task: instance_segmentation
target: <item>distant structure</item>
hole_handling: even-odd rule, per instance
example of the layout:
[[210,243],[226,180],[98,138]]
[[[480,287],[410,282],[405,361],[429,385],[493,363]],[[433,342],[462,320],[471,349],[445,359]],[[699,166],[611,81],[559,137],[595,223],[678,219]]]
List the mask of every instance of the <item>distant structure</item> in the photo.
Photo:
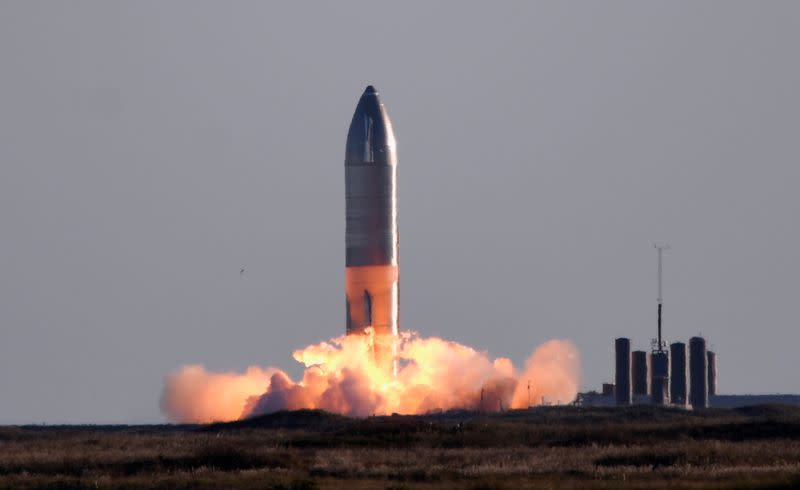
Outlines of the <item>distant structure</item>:
[[711,351],[707,351],[707,360],[708,380],[708,384],[707,388],[709,397],[713,396],[717,394],[716,383],[717,385],[716,364],[716,354]]
[[632,353],[632,380],[634,400],[638,397],[647,397],[650,393],[648,360],[647,351],[637,350]]
[[590,407],[614,407],[616,404],[614,396],[614,383],[603,383],[603,389],[601,394],[596,391],[592,391],[578,394],[574,403],[579,406]]
[[662,281],[662,263],[663,251],[669,249],[669,245],[654,245],[658,253],[658,286],[657,309],[657,338],[653,342],[651,356],[651,389],[652,403],[659,405],[666,405],[670,403],[669,372],[669,352],[665,349],[666,345],[662,338],[662,318],[663,304]]
[[709,406],[708,401],[708,359],[705,339],[701,337],[692,337],[689,342],[690,356],[690,371],[691,385],[689,401],[694,409],[706,408]]
[[670,366],[668,351],[663,350],[659,351],[653,351],[651,354],[651,400],[654,405],[668,405],[670,402],[669,372]]
[[577,394],[576,404],[587,406],[628,406],[632,404],[648,404],[684,408],[700,409],[712,406],[719,407],[745,406],[773,400],[800,405],[800,395],[717,395],[717,377],[716,354],[706,349],[706,340],[701,337],[692,337],[688,343],[677,341],[668,345],[662,335],[663,311],[663,251],[670,248],[666,245],[655,245],[658,255],[657,337],[652,340],[650,353],[643,350],[632,351],[631,339],[626,337],[616,338],[614,344],[615,384],[603,383],[602,394],[595,391]]
[[687,401],[687,353],[686,344],[682,342],[675,342],[670,345],[671,368],[670,375],[670,393],[671,403],[675,405],[686,405]]
[[616,368],[615,373],[615,401],[618,406],[631,405],[631,343],[629,338],[617,338],[615,341],[615,364]]
[[800,395],[794,394],[772,394],[768,395],[714,395],[709,397],[709,405],[715,408],[735,408],[759,405],[776,404],[797,406],[800,407]]
[[669,245],[660,245],[656,244],[655,247],[657,251],[658,261],[658,272],[657,274],[658,288],[657,307],[658,305],[657,316],[657,342],[654,350],[663,351],[666,345],[662,338],[662,319],[663,301],[662,280],[662,276],[663,266],[662,268],[663,251],[670,249]]

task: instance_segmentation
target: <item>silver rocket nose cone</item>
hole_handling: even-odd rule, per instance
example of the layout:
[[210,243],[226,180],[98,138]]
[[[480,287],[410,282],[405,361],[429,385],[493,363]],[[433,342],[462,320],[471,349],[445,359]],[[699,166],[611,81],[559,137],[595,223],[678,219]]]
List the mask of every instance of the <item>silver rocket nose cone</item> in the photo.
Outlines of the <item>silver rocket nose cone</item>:
[[386,110],[375,88],[370,84],[365,90],[358,103],[352,119],[347,138],[345,165],[384,164],[394,165],[396,161],[396,144],[392,126]]

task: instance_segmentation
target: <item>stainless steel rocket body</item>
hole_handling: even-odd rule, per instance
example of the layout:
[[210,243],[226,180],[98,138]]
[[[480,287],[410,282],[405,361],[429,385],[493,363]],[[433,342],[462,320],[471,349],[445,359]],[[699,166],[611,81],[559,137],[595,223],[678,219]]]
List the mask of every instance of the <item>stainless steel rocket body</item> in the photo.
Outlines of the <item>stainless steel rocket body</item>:
[[359,101],[353,116],[347,138],[345,161],[346,228],[346,329],[348,334],[361,333],[368,327],[372,327],[377,335],[398,335],[399,295],[396,156],[396,144],[391,122],[375,88],[368,86]]

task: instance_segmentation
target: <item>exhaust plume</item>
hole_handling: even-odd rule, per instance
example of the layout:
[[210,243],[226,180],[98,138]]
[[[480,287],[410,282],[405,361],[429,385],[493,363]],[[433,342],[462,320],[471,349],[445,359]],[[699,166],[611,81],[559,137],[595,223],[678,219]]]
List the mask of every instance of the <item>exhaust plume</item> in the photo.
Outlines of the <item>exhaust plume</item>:
[[486,353],[458,343],[435,337],[424,338],[413,332],[404,332],[398,337],[396,348],[398,364],[396,374],[375,363],[374,349],[376,338],[368,328],[367,335],[345,335],[295,351],[292,357],[306,367],[302,379],[295,381],[280,369],[251,367],[244,373],[212,373],[197,365],[187,365],[167,377],[161,399],[161,409],[170,420],[183,423],[206,423],[214,421],[229,421],[286,409],[319,409],[352,416],[385,415],[393,413],[418,414],[439,410],[460,409],[495,411],[527,407],[530,387],[530,405],[571,402],[577,393],[580,365],[578,351],[568,340],[551,340],[537,347],[525,363],[523,371],[517,372],[509,358],[491,359]]
[[205,423],[235,420],[241,417],[243,408],[249,397],[256,393],[262,392],[270,387],[270,379],[277,370],[272,368],[264,369],[252,365],[243,373],[228,372],[222,373],[210,373],[202,365],[185,365],[177,372],[167,376],[160,403],[161,410],[174,422]]

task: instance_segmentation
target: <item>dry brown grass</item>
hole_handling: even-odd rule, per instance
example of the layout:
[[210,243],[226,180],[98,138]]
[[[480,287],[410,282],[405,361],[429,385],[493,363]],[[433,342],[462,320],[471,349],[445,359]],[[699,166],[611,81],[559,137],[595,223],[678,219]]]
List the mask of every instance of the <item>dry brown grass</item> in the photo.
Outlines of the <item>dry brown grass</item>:
[[299,426],[283,413],[284,424],[271,419],[235,426],[120,428],[0,428],[0,488],[237,488],[302,490],[336,488],[467,488],[471,489],[508,488],[792,488],[800,483],[800,419],[794,413],[774,415],[715,412],[692,414],[657,411],[587,411],[566,409],[488,416],[464,413],[456,417],[393,417],[359,420],[335,419]]

